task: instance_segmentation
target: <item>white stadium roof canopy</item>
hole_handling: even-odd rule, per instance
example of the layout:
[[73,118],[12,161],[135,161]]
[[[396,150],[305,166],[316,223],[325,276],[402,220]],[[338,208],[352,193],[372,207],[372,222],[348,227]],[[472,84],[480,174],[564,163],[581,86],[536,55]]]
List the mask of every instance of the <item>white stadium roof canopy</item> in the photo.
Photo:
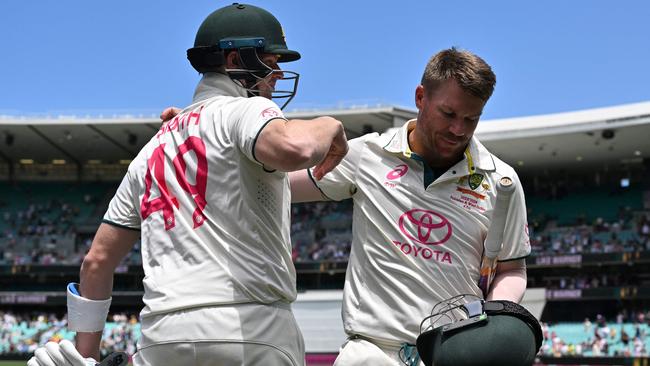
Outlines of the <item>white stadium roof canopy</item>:
[[[637,164],[650,157],[650,102],[639,103],[571,112],[494,120],[481,120],[475,134],[493,152],[507,162],[522,170],[559,167],[571,167],[600,168],[604,165]],[[115,116],[111,118],[86,118],[71,116],[62,116],[42,118],[23,116],[0,116],[0,162],[16,163],[23,159],[46,162],[55,159],[64,159],[82,164],[88,160],[116,161],[133,158],[146,141],[154,135],[160,124],[156,117]],[[329,115],[339,119],[344,123],[349,139],[370,131],[382,132],[401,125],[408,120],[416,117],[418,111],[397,107],[370,107],[360,108],[288,112],[286,117],[307,119],[322,115]]]

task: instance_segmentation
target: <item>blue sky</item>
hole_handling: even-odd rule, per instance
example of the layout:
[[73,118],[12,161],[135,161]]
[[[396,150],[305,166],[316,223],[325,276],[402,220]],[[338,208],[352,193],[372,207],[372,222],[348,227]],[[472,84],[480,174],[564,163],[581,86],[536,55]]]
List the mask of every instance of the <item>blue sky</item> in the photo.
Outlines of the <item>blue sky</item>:
[[[282,66],[301,74],[299,92],[286,110],[384,104],[414,108],[413,94],[428,58],[440,49],[455,46],[473,51],[490,63],[497,75],[497,87],[484,112],[484,119],[551,113],[645,101],[650,101],[650,1],[555,0],[543,1],[307,1],[284,1],[251,1],[275,14],[283,25],[289,47],[302,53],[302,60]],[[230,2],[200,0],[182,1],[115,0],[109,1],[68,0],[53,1],[1,0],[0,5],[0,41],[3,47],[0,62],[0,115],[68,114],[85,115],[124,113],[152,115],[168,105],[184,106],[189,103],[199,77],[186,60],[185,51],[192,46],[197,27],[209,13]]]

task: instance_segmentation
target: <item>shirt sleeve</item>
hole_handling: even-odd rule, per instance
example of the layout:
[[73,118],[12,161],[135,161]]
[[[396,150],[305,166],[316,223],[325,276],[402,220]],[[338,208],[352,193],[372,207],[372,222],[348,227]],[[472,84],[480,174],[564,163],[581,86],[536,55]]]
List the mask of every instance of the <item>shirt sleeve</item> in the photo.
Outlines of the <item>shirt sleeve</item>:
[[343,160],[331,171],[324,176],[320,181],[316,181],[313,177],[313,167],[309,169],[309,174],[316,185],[327,198],[338,201],[352,197],[357,192],[357,176],[362,154],[366,145],[366,140],[371,136],[378,136],[374,133],[353,139],[348,142],[349,150]]
[[102,222],[127,229],[140,230],[141,222],[138,206],[138,197],[136,193],[135,187],[131,179],[131,170],[129,169],[120,184],[114,196],[111,200]]
[[510,200],[504,235],[503,246],[498,258],[499,261],[505,261],[523,258],[530,255],[531,249],[528,229],[527,216],[524,193],[521,183],[516,173],[513,173],[513,179],[516,185],[515,190]]
[[260,134],[264,127],[271,121],[277,119],[286,119],[279,107],[269,99],[261,97],[242,98],[241,106],[234,111],[229,117],[233,119],[232,124],[231,135],[233,140],[238,147],[249,159],[262,165],[255,156],[255,145]]

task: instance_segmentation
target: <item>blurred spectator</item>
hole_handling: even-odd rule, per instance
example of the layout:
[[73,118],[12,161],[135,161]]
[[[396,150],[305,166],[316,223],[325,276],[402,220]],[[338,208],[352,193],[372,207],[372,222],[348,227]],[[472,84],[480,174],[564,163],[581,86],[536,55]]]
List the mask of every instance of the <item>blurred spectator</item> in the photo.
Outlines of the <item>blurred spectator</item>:
[[[624,309],[617,317],[617,323],[613,325],[608,325],[604,316],[598,313],[594,328],[588,317],[581,323],[560,323],[551,325],[547,323],[542,323],[542,329],[545,340],[539,354],[553,357],[572,356],[603,357],[612,356],[635,357],[647,357],[650,340],[647,336],[650,325],[645,322],[650,311],[646,310],[638,311],[631,311]],[[623,314],[629,314],[628,318]],[[618,322],[620,318],[622,322]]]
[[[104,211],[97,196],[87,193],[79,193],[77,199],[72,196],[57,197],[41,202],[33,198],[20,205],[4,205],[0,221],[0,264],[24,265],[29,264],[80,264],[87,251],[91,239],[77,233],[76,228],[80,217],[81,207],[85,206],[87,211],[96,213]],[[556,227],[545,213],[535,213],[529,208],[529,224],[532,255],[575,255],[591,253],[623,253],[650,250],[650,213],[636,214],[636,220],[629,207],[619,207],[616,221],[607,222],[600,216],[590,225],[583,224],[569,227]],[[295,204],[291,206],[292,219],[291,232],[293,245],[292,258],[296,262],[333,261],[347,261],[350,250],[351,239],[352,203],[348,200],[340,202],[323,202]],[[603,286],[615,286],[621,280],[604,276],[600,278],[595,277],[572,279],[559,279],[560,283],[552,285],[557,288],[584,288],[593,287],[597,284]],[[141,265],[141,256],[135,249],[123,262],[127,265]],[[555,186],[556,191],[555,197],[562,197],[563,184]]]
[[[64,316],[59,317],[55,314],[39,313],[14,313],[10,311],[0,311],[0,354],[17,353],[31,354],[39,346],[51,341],[57,342],[63,339],[68,339],[74,342],[74,333],[66,330],[67,322]],[[132,355],[136,350],[136,343],[140,336],[140,326],[134,314],[114,314],[110,316],[102,338],[102,357],[116,351],[124,351]]]

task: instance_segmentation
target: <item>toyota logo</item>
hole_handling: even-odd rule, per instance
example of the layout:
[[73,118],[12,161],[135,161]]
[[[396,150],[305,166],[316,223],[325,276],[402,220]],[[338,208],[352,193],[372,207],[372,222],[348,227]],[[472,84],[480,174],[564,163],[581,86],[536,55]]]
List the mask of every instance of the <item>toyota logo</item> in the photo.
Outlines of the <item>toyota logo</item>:
[[443,216],[433,211],[421,209],[413,209],[402,214],[399,220],[399,227],[403,234],[412,240],[427,245],[438,245],[447,241],[452,236],[452,227],[449,221]]

